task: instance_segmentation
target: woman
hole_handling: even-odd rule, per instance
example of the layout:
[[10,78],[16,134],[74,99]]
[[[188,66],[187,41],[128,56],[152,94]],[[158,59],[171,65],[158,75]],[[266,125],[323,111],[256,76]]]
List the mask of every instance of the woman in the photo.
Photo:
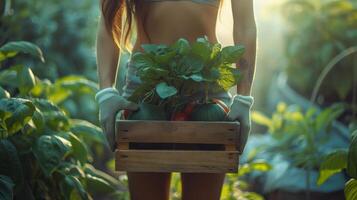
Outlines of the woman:
[[[97,35],[97,59],[100,90],[96,96],[100,109],[100,121],[112,150],[115,148],[114,135],[114,124],[116,112],[124,109],[133,110],[138,109],[138,105],[125,99],[131,94],[134,87],[141,82],[134,75],[129,60],[127,77],[123,95],[113,88],[115,82],[119,55],[123,48],[128,47],[128,45],[134,24],[136,26],[137,38],[131,51],[142,51],[141,44],[149,43],[156,44],[171,44],[182,37],[193,43],[197,38],[206,35],[211,42],[217,42],[215,27],[219,8],[222,3],[217,0],[118,0],[102,0],[100,5],[102,10]],[[224,94],[216,94],[231,106],[228,116],[231,120],[238,120],[241,124],[241,132],[247,137],[250,131],[250,109],[253,103],[253,99],[250,95],[252,82],[254,76],[256,43],[256,29],[253,11],[253,0],[231,0],[234,23],[233,37],[235,43],[245,45],[246,51],[244,58],[236,62],[240,67],[242,78],[237,88],[238,95],[231,97],[228,92]],[[131,200],[164,200],[169,199],[169,188],[171,173],[128,173],[128,181]],[[225,174],[207,173],[181,173],[182,185],[182,200],[219,200]],[[124,12],[128,18],[124,23],[120,23]],[[247,140],[243,138],[242,148]]]

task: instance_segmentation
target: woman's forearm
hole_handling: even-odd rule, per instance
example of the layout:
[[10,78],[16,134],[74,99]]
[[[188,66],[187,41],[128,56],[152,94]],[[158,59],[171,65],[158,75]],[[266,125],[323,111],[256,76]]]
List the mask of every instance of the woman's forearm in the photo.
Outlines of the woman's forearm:
[[256,48],[256,32],[252,30],[251,30],[248,35],[248,31],[244,34],[236,34],[236,36],[234,40],[236,44],[244,44],[246,51],[243,57],[238,61],[237,66],[240,66],[239,67],[241,74],[241,78],[239,83],[237,86],[237,93],[244,95],[250,95],[255,72],[255,68]]
[[237,87],[237,93],[244,95],[250,95],[255,72],[256,55],[257,37],[257,31],[254,16],[253,4],[253,0],[232,0],[232,6],[234,22],[233,33],[234,44],[242,44],[245,46],[246,50],[245,54],[237,63],[241,72],[241,79]]
[[114,41],[111,33],[106,30],[104,21],[101,15],[99,22],[96,43],[96,47],[97,69],[98,73],[99,85],[100,89],[104,88],[111,87],[115,84],[118,65],[118,61],[120,52],[119,48],[116,45]]

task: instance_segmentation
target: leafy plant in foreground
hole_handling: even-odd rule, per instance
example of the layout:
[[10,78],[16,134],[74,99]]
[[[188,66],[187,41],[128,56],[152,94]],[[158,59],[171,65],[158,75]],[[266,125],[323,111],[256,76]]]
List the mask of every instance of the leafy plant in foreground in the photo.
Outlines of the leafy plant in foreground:
[[346,169],[347,172],[351,179],[345,183],[345,195],[347,200],[353,200],[357,198],[357,129],[351,135],[351,143],[348,149],[337,150],[326,155],[321,164],[320,168],[320,172],[318,182],[318,184],[322,184],[333,175],[340,172],[341,170]]
[[200,92],[204,92],[206,97],[205,102],[208,102],[208,92],[219,92],[226,91],[231,87],[237,84],[239,79],[239,69],[232,67],[231,64],[237,62],[246,49],[241,45],[223,47],[218,43],[213,44],[208,41],[207,37],[201,37],[191,44],[186,39],[181,38],[171,45],[142,44],[143,52],[135,52],[132,57],[133,63],[137,70],[137,75],[141,78],[142,84],[136,88],[129,100],[136,102],[145,102],[156,105],[167,105],[171,108],[176,109],[185,104],[189,97]]
[[345,110],[345,106],[342,104],[336,104],[320,112],[315,108],[309,108],[306,112],[302,112],[298,106],[293,105],[288,107],[285,103],[278,103],[276,112],[272,114],[271,118],[266,117],[264,114],[258,112],[254,112],[252,116],[252,120],[257,123],[268,127],[268,131],[272,136],[275,141],[274,144],[267,146],[267,150],[272,153],[281,153],[297,167],[314,169],[320,167],[320,158],[323,153],[321,148],[318,148],[328,141],[330,129],[334,120]]
[[[100,193],[104,195],[109,195],[113,198],[119,198],[120,183],[110,176],[94,168],[91,164],[92,158],[89,145],[97,143],[106,144],[100,129],[96,126],[84,120],[69,118],[65,111],[56,105],[74,93],[96,90],[96,85],[82,77],[72,76],[62,78],[53,83],[47,80],[41,80],[33,74],[30,68],[20,65],[14,65],[0,71],[0,159],[0,197],[5,200],[14,198],[21,199],[92,199],[92,195]],[[36,46],[27,42],[12,42],[0,47],[0,58],[4,60],[18,53],[28,53],[43,59],[41,50]]]

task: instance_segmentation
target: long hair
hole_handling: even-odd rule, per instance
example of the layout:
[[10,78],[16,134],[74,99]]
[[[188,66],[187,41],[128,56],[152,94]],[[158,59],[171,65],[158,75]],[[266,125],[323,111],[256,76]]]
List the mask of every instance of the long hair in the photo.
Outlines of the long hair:
[[[132,30],[133,26],[137,26],[137,23],[142,23],[143,19],[142,20],[141,9],[142,7],[141,0],[101,0],[102,7],[102,11],[104,18],[106,28],[110,34],[111,33],[116,44],[120,49],[128,50],[132,47],[130,39],[131,39]],[[219,8],[222,6],[223,0],[220,0]],[[125,21],[121,20],[125,17]]]

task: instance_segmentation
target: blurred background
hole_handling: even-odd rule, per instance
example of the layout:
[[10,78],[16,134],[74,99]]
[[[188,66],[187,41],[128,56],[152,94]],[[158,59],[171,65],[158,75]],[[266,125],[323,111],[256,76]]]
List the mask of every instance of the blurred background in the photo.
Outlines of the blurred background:
[[[357,0],[255,0],[255,10],[258,32],[257,64],[252,94],[255,98],[252,133],[240,162],[241,171],[237,174],[227,175],[222,194],[222,200],[247,199],[321,199],[325,200],[352,199],[357,192],[355,161],[356,145],[357,113]],[[22,199],[21,193],[35,199],[129,199],[126,175],[114,172],[113,154],[105,147],[105,141],[98,126],[98,109],[94,99],[97,86],[95,43],[99,11],[98,2],[93,0],[59,0],[37,1],[0,0],[0,109],[2,141],[0,151],[3,159],[11,157],[5,140],[11,143],[23,168],[31,167],[31,172],[24,172],[21,177],[0,164],[0,192],[13,190],[15,199]],[[225,0],[218,20],[217,33],[223,46],[233,45],[233,22],[229,0]],[[117,84],[119,91],[123,85],[126,61],[129,55],[124,52],[121,56]],[[180,199],[180,185],[179,174],[174,173],[171,186],[171,199]],[[44,155],[38,151],[47,147],[55,152],[50,155]],[[64,138],[71,143],[70,147],[57,137]],[[16,122],[7,122],[13,116]],[[46,160],[54,157],[58,160]],[[232,88],[231,93],[237,92]],[[46,140],[51,142],[42,144]],[[58,183],[51,183],[55,179]]]

